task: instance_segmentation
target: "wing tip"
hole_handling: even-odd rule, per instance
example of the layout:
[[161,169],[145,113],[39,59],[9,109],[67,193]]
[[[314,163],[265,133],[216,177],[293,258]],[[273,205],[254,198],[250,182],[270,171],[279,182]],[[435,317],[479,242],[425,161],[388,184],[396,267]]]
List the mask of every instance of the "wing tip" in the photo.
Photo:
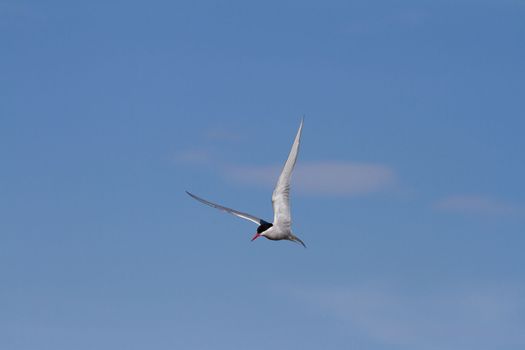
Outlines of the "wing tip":
[[192,193],[186,190],[185,189],[186,194],[187,194],[194,199],[201,201],[202,201],[201,199]]

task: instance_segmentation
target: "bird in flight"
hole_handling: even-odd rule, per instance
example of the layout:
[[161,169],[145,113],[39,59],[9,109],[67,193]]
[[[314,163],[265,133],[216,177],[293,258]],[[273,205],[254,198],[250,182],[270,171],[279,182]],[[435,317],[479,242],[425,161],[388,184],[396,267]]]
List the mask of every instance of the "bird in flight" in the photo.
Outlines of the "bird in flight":
[[271,240],[288,240],[306,246],[303,241],[293,234],[291,229],[290,196],[290,185],[292,172],[294,168],[298,154],[303,124],[302,119],[287,160],[278,179],[277,183],[272,195],[272,200],[274,215],[273,223],[264,220],[252,215],[229,208],[223,206],[206,200],[186,191],[188,195],[204,204],[236,216],[253,222],[258,225],[257,231],[253,237],[252,241],[260,237],[264,237]]

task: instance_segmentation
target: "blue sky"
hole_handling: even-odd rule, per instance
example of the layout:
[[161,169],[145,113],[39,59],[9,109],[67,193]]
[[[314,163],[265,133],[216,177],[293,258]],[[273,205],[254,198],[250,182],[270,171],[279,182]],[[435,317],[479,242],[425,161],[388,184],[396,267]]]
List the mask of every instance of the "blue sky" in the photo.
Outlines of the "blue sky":
[[[522,349],[525,345],[525,254],[524,122],[525,100],[525,1],[517,0],[270,2],[220,1],[0,1],[0,279],[0,349],[118,349],[361,349],[446,350]],[[184,190],[267,219],[272,218],[270,193],[303,114],[307,116],[292,196],[293,231],[307,243],[308,250],[288,242],[250,241],[256,226],[203,206],[187,197]]]

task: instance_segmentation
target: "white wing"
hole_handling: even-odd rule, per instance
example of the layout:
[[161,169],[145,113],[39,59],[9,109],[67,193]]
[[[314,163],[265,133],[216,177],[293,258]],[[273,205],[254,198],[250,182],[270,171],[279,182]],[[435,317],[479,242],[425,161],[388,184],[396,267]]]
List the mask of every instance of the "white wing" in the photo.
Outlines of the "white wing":
[[186,192],[187,194],[193,198],[207,205],[220,210],[236,216],[253,222],[259,225],[260,225],[265,221],[252,215],[245,213],[229,208],[213,203],[197,196],[187,191]]
[[290,183],[292,172],[294,168],[298,154],[303,124],[303,120],[302,119],[293,144],[287,160],[280,175],[272,196],[272,200],[274,213],[274,225],[289,228],[291,227],[291,218],[289,198],[290,190]]

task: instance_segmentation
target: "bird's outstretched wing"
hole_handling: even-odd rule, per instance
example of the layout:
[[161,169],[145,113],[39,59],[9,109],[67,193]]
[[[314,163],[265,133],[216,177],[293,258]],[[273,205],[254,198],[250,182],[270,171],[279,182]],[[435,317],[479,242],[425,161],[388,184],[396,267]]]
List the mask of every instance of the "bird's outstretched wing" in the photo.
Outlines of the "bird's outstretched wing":
[[186,192],[187,194],[200,202],[212,207],[228,213],[236,216],[253,222],[257,224],[257,225],[261,225],[265,221],[252,215],[245,213],[229,208],[220,205],[206,200],[195,195],[187,191]]
[[291,218],[289,198],[290,190],[290,183],[292,172],[294,168],[298,154],[303,124],[303,120],[302,119],[293,144],[287,160],[280,175],[272,196],[272,201],[274,213],[274,225],[289,228],[291,227]]

